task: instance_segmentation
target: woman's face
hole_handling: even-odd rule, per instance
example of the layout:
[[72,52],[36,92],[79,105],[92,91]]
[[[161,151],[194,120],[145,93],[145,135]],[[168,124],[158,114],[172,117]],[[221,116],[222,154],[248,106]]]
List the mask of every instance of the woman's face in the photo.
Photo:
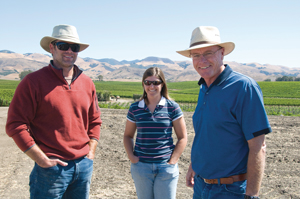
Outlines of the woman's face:
[[161,97],[161,91],[164,85],[162,82],[158,77],[154,76],[149,76],[144,80],[143,85],[144,89],[147,94],[147,97]]

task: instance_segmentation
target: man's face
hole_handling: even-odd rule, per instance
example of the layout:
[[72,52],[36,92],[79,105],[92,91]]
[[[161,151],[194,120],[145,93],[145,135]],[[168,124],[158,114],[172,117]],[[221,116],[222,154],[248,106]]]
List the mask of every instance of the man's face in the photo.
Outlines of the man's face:
[[[52,53],[53,59],[53,60],[55,67],[63,69],[64,68],[68,68],[73,66],[77,58],[78,52],[73,52],[70,47],[67,51],[59,50],[56,45],[54,45],[50,44],[50,52]],[[72,43],[66,42],[64,43],[68,43],[70,44]],[[59,42],[61,41],[56,41]]]
[[224,53],[224,49],[219,46],[213,46],[209,47],[205,47],[205,48],[191,50],[191,56],[193,61],[193,65],[195,69],[205,81],[208,86],[215,81],[215,80],[221,73],[224,69],[223,61]]

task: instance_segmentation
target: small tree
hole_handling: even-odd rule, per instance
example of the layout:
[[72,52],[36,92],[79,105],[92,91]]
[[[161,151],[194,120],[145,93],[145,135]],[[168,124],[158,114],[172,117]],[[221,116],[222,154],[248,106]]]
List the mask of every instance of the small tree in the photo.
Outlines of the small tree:
[[133,94],[133,97],[134,101],[135,101],[141,98],[143,96],[139,94]]
[[100,80],[98,81],[103,81],[103,76],[102,75],[98,75],[97,78]]
[[108,91],[106,91],[103,93],[103,97],[104,101],[109,101],[110,99],[110,95],[112,94]]
[[98,101],[109,101],[110,99],[111,92],[109,91],[100,91],[98,92],[97,93]]
[[9,104],[8,100],[2,99],[0,96],[0,106],[8,106]]
[[22,80],[24,77],[30,73],[34,72],[30,70],[26,70],[28,71],[23,71],[19,74],[19,78]]

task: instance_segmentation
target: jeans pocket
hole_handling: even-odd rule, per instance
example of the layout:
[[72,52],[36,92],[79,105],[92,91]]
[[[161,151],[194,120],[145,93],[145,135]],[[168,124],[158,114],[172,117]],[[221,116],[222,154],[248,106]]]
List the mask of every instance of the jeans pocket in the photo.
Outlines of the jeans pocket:
[[35,173],[35,177],[37,181],[37,183],[41,185],[42,184],[46,185],[48,184],[52,184],[58,179],[62,172],[62,169],[60,165],[56,165],[48,168],[43,168],[37,165],[36,164]]
[[38,172],[45,173],[54,174],[52,173],[56,174],[54,173],[58,173],[60,172],[60,168],[58,167],[61,166],[57,164],[57,165],[50,167],[45,168],[38,166],[37,168]]
[[84,160],[85,159],[89,160],[93,162],[94,160],[89,158],[86,156],[84,156]]
[[235,182],[232,184],[227,184],[223,186],[225,186],[225,190],[228,192],[235,194],[241,195],[245,194],[246,190],[246,181],[238,181],[240,182]]
[[165,163],[163,164],[158,164],[158,167],[161,179],[166,180],[174,179],[178,177],[179,175],[179,170],[177,164],[172,165],[172,164]]
[[132,165],[136,165],[141,161],[137,161],[139,162],[133,163],[131,162]]
[[176,167],[174,166],[178,165],[178,163],[172,164],[166,163],[167,165],[171,167]]

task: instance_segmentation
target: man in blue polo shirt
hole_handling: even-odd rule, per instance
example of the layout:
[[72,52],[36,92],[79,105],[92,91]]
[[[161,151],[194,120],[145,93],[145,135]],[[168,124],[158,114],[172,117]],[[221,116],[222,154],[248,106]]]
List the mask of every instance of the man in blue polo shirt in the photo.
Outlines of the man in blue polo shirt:
[[258,198],[261,183],[264,171],[266,146],[265,143],[265,134],[271,133],[271,128],[265,111],[261,89],[255,81],[249,77],[233,71],[229,66],[223,64],[223,60],[224,56],[232,52],[235,46],[233,42],[225,42],[221,43],[219,31],[216,27],[201,26],[196,28],[192,34],[189,48],[181,51],[176,51],[181,55],[192,58],[193,64],[196,71],[200,74],[201,78],[198,83],[200,87],[198,102],[193,118],[193,122],[195,133],[191,155],[191,164],[186,176],[186,180],[187,186],[194,188],[194,199],[227,199]]

